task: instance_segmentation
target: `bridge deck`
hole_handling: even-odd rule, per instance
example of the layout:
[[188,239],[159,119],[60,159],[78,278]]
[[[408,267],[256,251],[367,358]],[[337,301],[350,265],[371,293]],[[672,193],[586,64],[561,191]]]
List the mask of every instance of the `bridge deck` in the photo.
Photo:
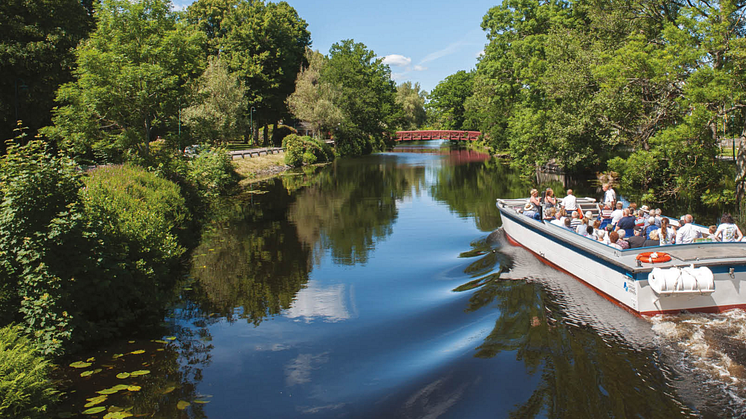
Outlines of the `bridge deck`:
[[482,134],[478,131],[441,130],[420,130],[418,131],[400,131],[396,132],[395,141],[417,141],[436,140],[440,139],[445,140],[468,141],[475,141]]

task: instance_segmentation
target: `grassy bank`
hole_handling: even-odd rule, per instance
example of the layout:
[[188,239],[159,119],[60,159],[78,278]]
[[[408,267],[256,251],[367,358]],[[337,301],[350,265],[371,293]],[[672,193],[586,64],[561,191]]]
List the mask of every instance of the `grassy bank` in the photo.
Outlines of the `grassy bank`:
[[283,172],[290,168],[285,163],[284,159],[285,157],[284,153],[280,153],[242,159],[233,160],[233,165],[236,171],[242,178],[240,185],[247,185],[259,181],[264,180]]

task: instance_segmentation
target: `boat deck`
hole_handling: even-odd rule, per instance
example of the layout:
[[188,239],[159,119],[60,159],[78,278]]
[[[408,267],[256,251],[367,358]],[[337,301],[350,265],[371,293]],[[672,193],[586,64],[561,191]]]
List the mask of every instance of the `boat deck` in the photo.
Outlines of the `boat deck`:
[[[663,246],[657,246],[620,250],[593,239],[585,237],[549,222],[537,221],[525,216],[519,212],[526,203],[527,198],[520,199],[498,199],[498,205],[505,209],[512,209],[511,213],[515,214],[515,220],[524,224],[529,223],[536,230],[561,242],[568,244],[576,251],[586,252],[590,255],[603,259],[631,273],[649,272],[655,267],[663,268],[676,266],[680,267],[702,263],[713,267],[740,264],[746,263],[746,242],[698,242],[690,244],[683,244]],[[665,252],[672,257],[671,261],[652,264],[639,262],[636,258],[640,253],[653,251]],[[599,215],[598,206],[595,200],[591,198],[578,198],[578,205],[584,212],[591,210],[595,218]],[[704,232],[708,231],[704,226],[698,226]]]

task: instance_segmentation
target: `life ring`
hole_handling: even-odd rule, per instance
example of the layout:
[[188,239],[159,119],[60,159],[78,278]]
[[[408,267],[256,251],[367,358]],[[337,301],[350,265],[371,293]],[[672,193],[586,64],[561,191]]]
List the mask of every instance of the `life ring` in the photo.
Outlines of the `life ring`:
[[636,259],[646,263],[660,263],[669,261],[672,259],[670,255],[666,253],[662,252],[644,252],[637,255]]

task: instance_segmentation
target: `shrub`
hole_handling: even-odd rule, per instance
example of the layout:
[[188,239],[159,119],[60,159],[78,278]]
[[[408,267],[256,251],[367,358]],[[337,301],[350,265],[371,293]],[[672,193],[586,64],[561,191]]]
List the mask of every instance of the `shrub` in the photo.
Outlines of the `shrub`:
[[292,134],[297,134],[297,129],[284,125],[278,125],[278,127],[272,131],[272,145],[278,146],[282,144],[285,137]]
[[35,351],[29,339],[23,336],[19,327],[8,326],[0,329],[0,417],[15,418],[42,418],[49,417],[46,413],[47,405],[55,401],[56,393],[52,384],[48,378],[50,364]]
[[333,151],[329,145],[322,141],[305,136],[302,137],[293,134],[286,136],[283,140],[283,148],[285,148],[285,163],[290,166],[297,167],[307,164],[313,164],[319,162],[328,162],[334,160],[334,155]]
[[202,197],[214,197],[224,193],[237,182],[237,175],[231,163],[231,159],[226,149],[221,148],[205,149],[192,158],[188,160],[187,179],[197,190]]

